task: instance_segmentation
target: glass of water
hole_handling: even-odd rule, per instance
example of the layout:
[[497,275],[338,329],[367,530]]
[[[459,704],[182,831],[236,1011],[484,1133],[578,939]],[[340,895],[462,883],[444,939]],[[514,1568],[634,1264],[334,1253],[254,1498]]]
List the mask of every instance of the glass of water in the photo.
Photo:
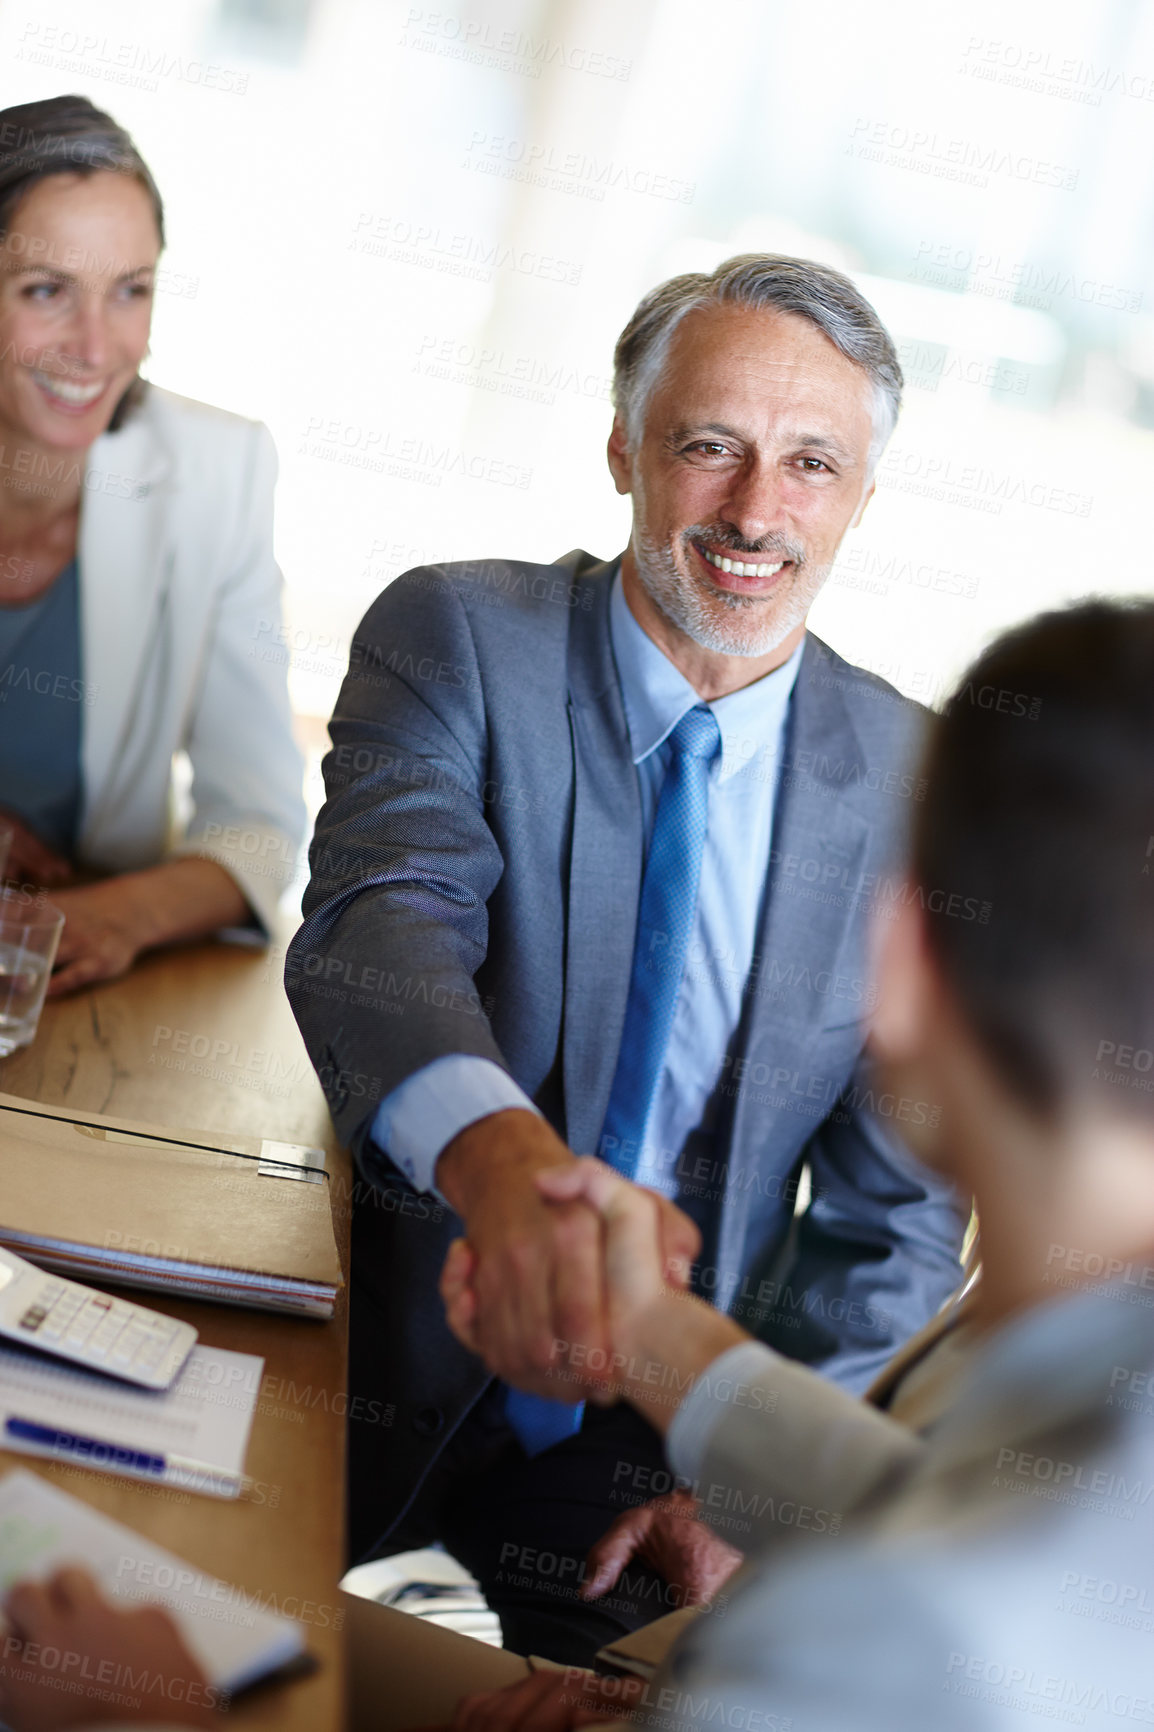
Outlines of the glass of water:
[[61,911],[36,894],[16,889],[0,889],[0,1057],[8,1056],[19,1047],[30,1043],[35,1035],[65,917]]

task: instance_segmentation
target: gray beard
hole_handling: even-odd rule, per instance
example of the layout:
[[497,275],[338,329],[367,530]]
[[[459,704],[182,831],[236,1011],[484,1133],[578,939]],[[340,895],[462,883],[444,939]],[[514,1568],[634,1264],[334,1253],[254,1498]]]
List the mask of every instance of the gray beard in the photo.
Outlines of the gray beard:
[[718,615],[677,569],[669,546],[658,546],[639,532],[635,542],[638,577],[650,600],[667,619],[695,644],[712,652],[734,657],[755,658],[770,654],[803,622],[826,574],[808,570],[803,560],[796,558],[790,588],[768,606],[762,598],[718,595],[726,613]]

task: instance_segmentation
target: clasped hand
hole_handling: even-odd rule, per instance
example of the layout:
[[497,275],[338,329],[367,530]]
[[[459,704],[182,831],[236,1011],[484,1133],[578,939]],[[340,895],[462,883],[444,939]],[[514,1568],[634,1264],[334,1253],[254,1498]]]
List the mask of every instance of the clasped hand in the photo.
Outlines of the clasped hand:
[[574,1157],[554,1138],[560,1158],[552,1166],[529,1163],[510,1170],[465,1212],[467,1237],[453,1243],[441,1276],[441,1292],[450,1329],[499,1376],[521,1389],[563,1401],[591,1400],[607,1404],[626,1392],[621,1378],[638,1345],[638,1329],[649,1308],[684,1290],[701,1241],[695,1225],[666,1199],[625,1181],[593,1157]]
[[[687,1294],[690,1263],[700,1247],[695,1226],[667,1200],[631,1183],[592,1157],[574,1158],[560,1144],[561,1159],[527,1175],[532,1195],[513,1205],[516,1189],[500,1188],[507,1220],[522,1208],[543,1214],[539,1244],[550,1243],[558,1255],[572,1242],[580,1246],[580,1266],[545,1279],[546,1297],[584,1300],[574,1328],[572,1303],[553,1309],[552,1337],[541,1336],[530,1371],[517,1356],[515,1331],[506,1326],[520,1316],[515,1263],[502,1263],[494,1242],[474,1239],[473,1218],[466,1212],[467,1238],[454,1241],[442,1272],[441,1289],[449,1325],[459,1340],[508,1381],[555,1398],[607,1403],[626,1396],[661,1433],[669,1427],[680,1393],[704,1366],[745,1337],[735,1322]],[[590,1553],[582,1598],[596,1599],[611,1589],[631,1556],[639,1555],[675,1588],[679,1605],[698,1605],[715,1598],[742,1560],[701,1521],[699,1507],[688,1492],[680,1491],[619,1516]],[[539,1676],[459,1706],[452,1732],[568,1732],[603,1718],[628,1717],[629,1701],[607,1702],[596,1693],[604,1684],[588,1673],[577,1688],[568,1680]],[[514,1288],[502,1293],[493,1273],[503,1267]]]

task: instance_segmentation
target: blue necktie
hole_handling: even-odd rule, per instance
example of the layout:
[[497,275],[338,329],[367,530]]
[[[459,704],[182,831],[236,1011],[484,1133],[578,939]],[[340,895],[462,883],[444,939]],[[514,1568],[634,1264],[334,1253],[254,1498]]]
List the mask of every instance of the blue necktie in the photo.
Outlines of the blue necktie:
[[635,1175],[660,1085],[694,919],[707,826],[710,767],[722,744],[716,717],[703,705],[687,711],[669,737],[673,755],[660,792],[642,887],[630,985],[618,1062],[602,1133],[600,1155],[629,1179]]
[[[658,800],[641,893],[631,977],[619,1057],[601,1138],[600,1156],[628,1178],[635,1174],[662,1076],[694,918],[707,825],[710,766],[721,748],[720,730],[713,714],[701,704],[687,712],[669,736],[673,754]],[[528,1454],[535,1455],[579,1430],[584,1404],[573,1406],[509,1390],[505,1414]]]

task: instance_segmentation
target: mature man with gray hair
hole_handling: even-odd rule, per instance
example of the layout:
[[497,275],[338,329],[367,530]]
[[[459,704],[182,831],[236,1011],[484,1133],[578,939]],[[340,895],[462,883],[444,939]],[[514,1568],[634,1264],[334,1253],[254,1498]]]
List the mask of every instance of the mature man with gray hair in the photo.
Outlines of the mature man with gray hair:
[[[634,509],[630,543],[619,560],[573,552],[549,566],[499,560],[421,568],[392,583],[361,622],[335,715],[303,926],[289,953],[286,984],[337,1124],[367,1181],[353,1227],[350,1507],[355,1559],[441,1540],[479,1577],[511,1647],[579,1663],[613,1636],[709,1589],[712,1563],[694,1559],[696,1526],[648,1500],[668,1484],[657,1434],[625,1407],[580,1407],[565,1391],[609,1356],[600,1224],[587,1204],[546,1205],[533,1175],[591,1151],[662,1196],[666,1259],[702,1294],[780,1350],[858,1391],[958,1283],[959,1202],[901,1147],[901,1124],[932,1109],[874,1089],[861,1024],[873,998],[865,943],[869,908],[901,893],[889,871],[916,791],[919,709],[806,632],[806,614],[873,491],[873,470],[900,408],[901,373],[889,336],[850,280],[825,266],[754,254],[664,284],[644,298],[618,342],[609,470]],[[447,1331],[436,1285],[449,1242],[466,1237],[478,1339],[500,1382]],[[585,1557],[611,1520],[639,1507],[641,1558],[605,1596]],[[959,918],[981,917],[954,885]]]

